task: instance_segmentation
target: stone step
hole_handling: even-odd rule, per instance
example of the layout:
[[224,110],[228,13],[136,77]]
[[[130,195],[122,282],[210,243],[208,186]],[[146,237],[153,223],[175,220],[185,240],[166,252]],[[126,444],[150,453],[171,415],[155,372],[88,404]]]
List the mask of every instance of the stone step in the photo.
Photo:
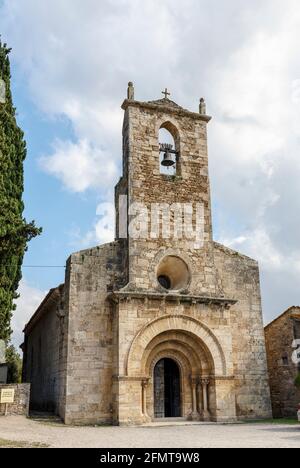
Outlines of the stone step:
[[189,421],[184,418],[162,418],[160,419],[155,419],[151,422],[143,424],[142,427],[149,427],[170,426],[181,426],[200,425],[210,425],[217,424],[213,422],[193,421]]

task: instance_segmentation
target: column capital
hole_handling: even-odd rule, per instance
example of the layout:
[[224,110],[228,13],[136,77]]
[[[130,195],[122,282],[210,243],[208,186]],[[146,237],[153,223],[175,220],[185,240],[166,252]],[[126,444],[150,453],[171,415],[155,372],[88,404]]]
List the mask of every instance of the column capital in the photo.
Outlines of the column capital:
[[199,382],[199,377],[197,376],[192,376],[191,375],[190,380],[192,386],[196,386]]
[[150,379],[148,378],[144,378],[146,379],[142,379],[141,382],[142,387],[145,388],[148,386],[149,382]]
[[201,385],[206,386],[208,386],[210,383],[210,378],[202,378],[200,379]]

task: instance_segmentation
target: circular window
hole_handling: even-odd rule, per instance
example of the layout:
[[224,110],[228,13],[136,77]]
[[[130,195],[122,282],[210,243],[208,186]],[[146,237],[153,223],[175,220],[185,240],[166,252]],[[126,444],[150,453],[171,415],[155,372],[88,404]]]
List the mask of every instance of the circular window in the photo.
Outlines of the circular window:
[[158,282],[164,289],[169,290],[180,290],[185,288],[188,286],[190,279],[190,275],[188,267],[184,261],[178,257],[174,256],[167,256],[162,259],[159,265],[157,271],[157,278]]

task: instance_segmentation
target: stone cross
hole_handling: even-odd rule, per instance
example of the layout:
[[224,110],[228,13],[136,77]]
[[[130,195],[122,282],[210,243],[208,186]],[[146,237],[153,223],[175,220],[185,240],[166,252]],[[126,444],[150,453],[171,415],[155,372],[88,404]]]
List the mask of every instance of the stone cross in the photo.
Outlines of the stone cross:
[[166,88],[165,87],[165,91],[161,91],[163,92],[161,93],[165,95],[165,99],[168,99],[168,95],[169,97],[171,93],[167,91],[169,90]]

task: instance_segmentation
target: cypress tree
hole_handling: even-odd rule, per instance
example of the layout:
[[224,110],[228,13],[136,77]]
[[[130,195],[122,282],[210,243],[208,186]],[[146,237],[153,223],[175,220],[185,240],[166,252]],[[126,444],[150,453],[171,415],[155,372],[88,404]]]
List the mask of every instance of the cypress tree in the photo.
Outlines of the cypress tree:
[[17,297],[17,291],[21,275],[21,268],[28,241],[39,234],[41,230],[37,228],[33,222],[28,224],[23,217],[24,206],[22,200],[23,188],[23,163],[26,156],[26,144],[22,130],[18,126],[16,120],[16,110],[13,105],[10,87],[10,67],[9,56],[10,50],[0,40],[0,338],[8,343],[11,333],[10,324],[13,310],[15,309],[14,301]]

